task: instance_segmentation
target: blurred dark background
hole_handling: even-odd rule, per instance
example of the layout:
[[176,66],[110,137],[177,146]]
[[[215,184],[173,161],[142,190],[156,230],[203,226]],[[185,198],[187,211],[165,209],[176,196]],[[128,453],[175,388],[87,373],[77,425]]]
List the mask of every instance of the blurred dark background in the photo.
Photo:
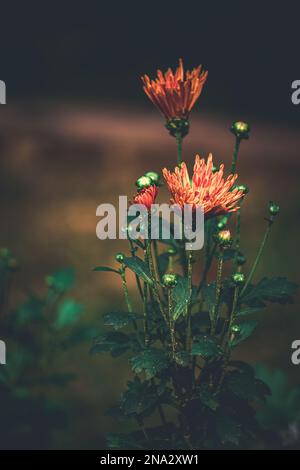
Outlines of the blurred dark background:
[[[157,69],[176,68],[180,56],[189,69],[201,63],[209,72],[207,83],[191,117],[191,132],[184,145],[184,159],[191,165],[196,152],[204,156],[211,151],[216,161],[230,165],[234,137],[227,131],[234,119],[248,120],[252,125],[251,140],[242,144],[238,169],[241,181],[249,185],[250,192],[245,205],[242,232],[243,246],[251,263],[264,231],[267,203],[272,198],[281,205],[281,212],[256,275],[287,276],[296,282],[300,281],[298,247],[300,233],[299,216],[299,129],[300,107],[291,103],[291,82],[300,78],[299,61],[299,16],[294,3],[268,4],[261,2],[90,2],[9,3],[1,7],[0,45],[1,49],[1,77],[7,88],[7,104],[0,106],[0,198],[1,221],[0,244],[12,250],[21,265],[16,276],[12,306],[21,298],[20,287],[29,284],[38,291],[42,289],[44,276],[59,266],[71,265],[76,268],[78,281],[75,295],[86,307],[88,321],[100,329],[102,312],[122,306],[119,283],[113,276],[90,272],[93,266],[113,264],[115,251],[127,249],[125,242],[97,241],[95,209],[102,202],[116,202],[119,194],[132,195],[136,178],[145,172],[175,164],[175,143],[163,128],[163,120],[144,95],[139,78],[144,72],[153,77]],[[104,433],[120,428],[111,418],[103,416],[105,409],[114,403],[130,374],[126,359],[116,362],[107,357],[93,358],[88,356],[89,342],[77,350],[59,359],[58,368],[65,364],[77,374],[76,382],[60,392],[62,400],[75,400],[76,410],[66,431],[55,434],[53,447],[102,447]],[[290,345],[300,334],[298,302],[283,308],[269,308],[256,334],[236,352],[240,358],[282,368],[288,373],[291,382],[300,386],[299,370],[290,363]]]

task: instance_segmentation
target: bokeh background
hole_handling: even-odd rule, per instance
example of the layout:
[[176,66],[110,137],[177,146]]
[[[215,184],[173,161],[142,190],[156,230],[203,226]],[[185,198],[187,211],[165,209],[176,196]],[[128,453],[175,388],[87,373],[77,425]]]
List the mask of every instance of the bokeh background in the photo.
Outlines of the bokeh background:
[[[0,32],[1,58],[1,77],[7,85],[7,104],[0,106],[0,200],[1,219],[0,246],[10,248],[21,266],[15,276],[11,301],[12,308],[21,300],[26,285],[38,292],[43,291],[45,275],[61,266],[73,266],[78,274],[74,296],[87,307],[84,320],[102,331],[101,314],[123,305],[119,281],[113,274],[93,273],[92,268],[97,265],[114,265],[114,252],[127,249],[125,241],[98,241],[95,234],[97,206],[103,202],[116,203],[120,194],[132,195],[136,178],[147,171],[173,166],[176,158],[174,141],[165,130],[163,119],[143,94],[139,76],[144,73],[154,75],[157,68],[176,67],[180,56],[189,68],[202,63],[209,72],[208,81],[191,117],[191,131],[184,144],[184,158],[191,166],[196,152],[205,157],[211,151],[217,163],[230,164],[234,141],[228,129],[233,120],[242,119],[251,122],[251,139],[242,143],[238,168],[241,181],[250,187],[242,221],[242,246],[251,264],[264,231],[267,205],[271,198],[280,204],[281,212],[273,230],[256,275],[284,276],[299,283],[299,199],[300,143],[299,128],[300,108],[291,103],[291,82],[300,78],[297,47],[298,17],[287,1],[284,6],[237,2],[193,2],[177,3],[91,2],[77,4],[66,2],[6,4]],[[107,356],[89,357],[89,341],[54,359],[53,370],[67,368],[77,375],[72,383],[56,392],[62,402],[74,404],[71,418],[64,429],[55,431],[47,448],[102,448],[106,432],[120,430],[120,425],[104,413],[116,401],[130,375],[127,358],[116,361]],[[290,364],[291,342],[300,336],[299,305],[297,301],[292,305],[267,309],[255,334],[236,352],[241,359],[285,369],[291,383],[300,386],[299,368]],[[167,196],[162,190],[160,201]]]

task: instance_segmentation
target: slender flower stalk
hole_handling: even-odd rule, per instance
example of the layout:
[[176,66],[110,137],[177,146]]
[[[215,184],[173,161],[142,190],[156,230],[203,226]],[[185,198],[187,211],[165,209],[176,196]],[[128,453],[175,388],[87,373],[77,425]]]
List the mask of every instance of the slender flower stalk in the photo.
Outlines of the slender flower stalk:
[[266,243],[270,233],[271,228],[273,224],[273,220],[269,219],[268,221],[268,225],[263,238],[256,257],[249,274],[247,278],[246,282],[241,292],[241,296],[245,292],[251,281],[253,277],[261,257]]
[[218,318],[218,313],[220,300],[222,284],[222,275],[224,259],[224,252],[222,248],[220,251],[218,264],[217,271],[216,287],[215,294],[215,301],[214,306],[212,310],[212,320],[211,335],[215,334]]
[[177,164],[179,168],[181,168],[182,160],[182,143],[183,139],[181,134],[179,133],[176,134],[177,152]]

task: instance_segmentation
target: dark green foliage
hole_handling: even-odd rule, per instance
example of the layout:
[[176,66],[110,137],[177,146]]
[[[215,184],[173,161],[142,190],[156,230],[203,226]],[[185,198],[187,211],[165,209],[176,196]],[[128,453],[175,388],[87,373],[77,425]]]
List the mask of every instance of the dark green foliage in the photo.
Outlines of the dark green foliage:
[[194,355],[198,355],[203,357],[204,358],[208,358],[217,357],[222,354],[222,349],[215,338],[213,337],[204,336],[197,338],[193,344],[191,354]]
[[136,356],[131,359],[132,368],[135,373],[139,373],[144,372],[147,379],[151,379],[157,375],[164,369],[168,367],[169,362],[167,354],[164,351],[152,348],[151,349],[147,349],[143,351]]
[[245,293],[242,297],[242,302],[248,305],[253,306],[264,306],[266,302],[276,302],[281,304],[292,303],[292,298],[295,293],[297,288],[297,284],[289,281],[283,277],[268,279],[270,278],[263,278],[258,284],[249,286]]
[[134,321],[138,319],[139,316],[137,314],[130,312],[121,312],[117,311],[119,312],[111,312],[104,315],[104,324],[107,326],[111,326],[116,330],[123,328],[129,325]]
[[145,262],[139,258],[137,257],[133,257],[131,258],[125,258],[124,261],[124,265],[134,272],[137,276],[144,280],[144,281],[150,285],[154,284],[153,283],[150,272]]

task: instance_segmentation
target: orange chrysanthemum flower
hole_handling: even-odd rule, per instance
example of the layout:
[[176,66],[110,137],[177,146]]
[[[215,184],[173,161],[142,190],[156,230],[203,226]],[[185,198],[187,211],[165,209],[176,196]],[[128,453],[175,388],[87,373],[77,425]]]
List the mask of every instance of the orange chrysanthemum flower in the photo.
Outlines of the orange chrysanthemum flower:
[[191,182],[186,165],[183,161],[181,168],[176,167],[174,173],[169,172],[166,168],[163,171],[163,176],[172,195],[171,203],[176,204],[183,208],[185,204],[190,204],[194,209],[202,205],[204,212],[206,218],[224,214],[238,210],[238,202],[244,194],[243,190],[233,189],[232,188],[238,176],[237,174],[229,175],[225,181],[223,177],[224,165],[222,164],[217,172],[213,173],[213,166],[212,155],[210,154],[206,162],[197,155],[195,160],[193,176]]
[[158,188],[156,185],[152,185],[148,187],[141,190],[134,196],[133,201],[134,204],[143,204],[150,212],[152,204],[154,203],[158,193]]
[[191,71],[184,72],[183,63],[182,59],[179,59],[179,66],[174,74],[170,67],[165,74],[158,70],[156,80],[151,80],[146,74],[142,78],[144,91],[157,108],[158,108],[168,121],[175,118],[184,119],[188,119],[189,114],[200,95],[207,77],[208,72],[202,70],[201,65]]

